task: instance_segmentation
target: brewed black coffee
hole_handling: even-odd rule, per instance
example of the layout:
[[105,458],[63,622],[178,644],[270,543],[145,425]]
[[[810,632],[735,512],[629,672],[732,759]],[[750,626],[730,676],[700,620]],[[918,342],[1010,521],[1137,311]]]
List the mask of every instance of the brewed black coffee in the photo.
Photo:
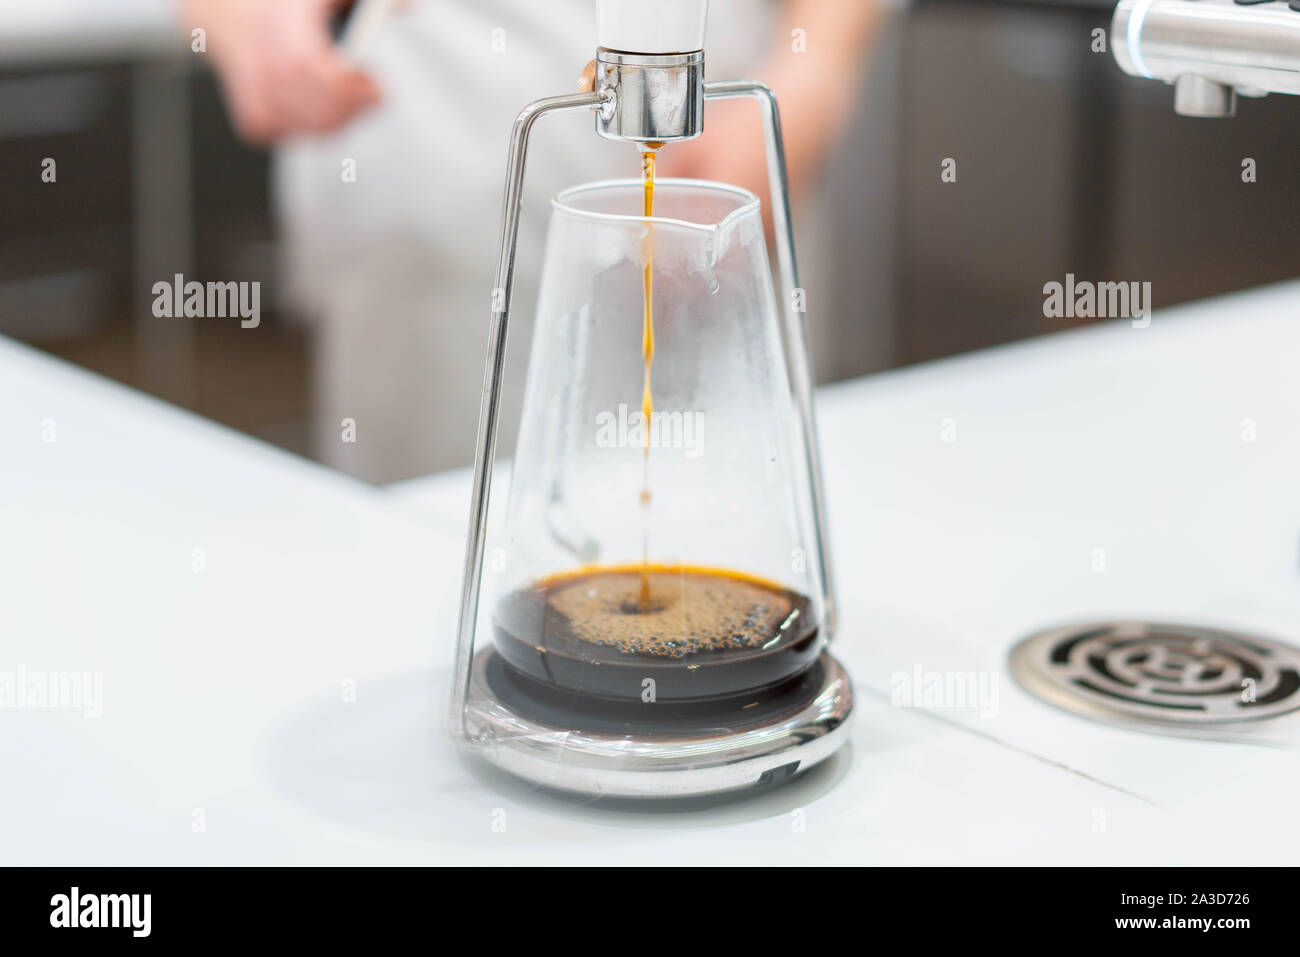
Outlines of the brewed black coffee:
[[508,664],[529,677],[564,690],[605,697],[650,702],[715,699],[779,684],[811,665],[819,650],[819,626],[808,598],[775,583],[728,570],[686,566],[632,565],[584,569],[542,579],[531,587],[508,594],[497,606],[494,624],[497,648]]

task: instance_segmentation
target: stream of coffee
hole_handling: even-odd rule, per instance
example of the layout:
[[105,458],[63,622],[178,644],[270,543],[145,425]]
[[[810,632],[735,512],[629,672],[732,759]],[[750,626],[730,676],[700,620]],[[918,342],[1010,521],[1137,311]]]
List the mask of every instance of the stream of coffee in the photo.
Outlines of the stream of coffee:
[[[643,318],[642,349],[644,368],[642,408],[643,422],[643,480],[639,498],[643,521],[643,548],[639,600],[639,607],[648,609],[650,602],[650,585],[648,543],[651,497],[648,476],[651,426],[653,410],[652,371],[655,344],[653,322],[653,229],[648,223],[643,248],[645,263],[643,270]],[[643,215],[648,219],[653,216],[656,154],[662,143],[650,143],[642,153]]]

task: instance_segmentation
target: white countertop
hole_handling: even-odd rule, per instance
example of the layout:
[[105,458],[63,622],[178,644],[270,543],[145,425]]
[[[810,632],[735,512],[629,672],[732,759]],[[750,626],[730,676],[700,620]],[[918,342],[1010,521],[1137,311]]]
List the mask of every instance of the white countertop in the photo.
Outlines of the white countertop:
[[[1300,381],[1300,282],[1157,313],[1146,330],[1118,322],[824,389],[819,406],[842,609],[836,648],[860,691],[849,752],[789,785],[741,801],[703,802],[672,811],[565,802],[461,762],[436,726],[446,698],[468,495],[465,471],[375,490],[5,340],[0,350],[0,671],[102,673],[102,716],[71,709],[0,707],[0,864],[191,863],[794,862],[1293,863],[1300,848],[1300,827],[1290,809],[1300,785],[1297,725],[1277,722],[1282,748],[1164,738],[1111,729],[1054,710],[1025,695],[1004,672],[1005,650],[1023,635],[1056,622],[1121,614],[1228,623],[1300,643]],[[889,701],[891,675],[914,669],[1000,672],[996,714],[894,708]],[[1106,571],[1093,572],[1094,548],[1105,548]],[[1243,419],[1254,419],[1255,442],[1242,441]],[[946,419],[955,422],[957,441],[942,441]]]

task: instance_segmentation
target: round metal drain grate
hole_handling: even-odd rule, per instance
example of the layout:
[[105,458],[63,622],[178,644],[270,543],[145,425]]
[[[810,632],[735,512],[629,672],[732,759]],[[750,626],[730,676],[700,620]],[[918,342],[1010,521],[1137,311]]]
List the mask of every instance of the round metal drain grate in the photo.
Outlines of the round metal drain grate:
[[1012,648],[1009,664],[1014,677],[1026,690],[1050,703],[1083,716],[1150,731],[1206,730],[1277,717],[1300,709],[1300,649],[1268,639],[1217,629],[1161,623],[1118,621],[1060,627],[1031,636]]

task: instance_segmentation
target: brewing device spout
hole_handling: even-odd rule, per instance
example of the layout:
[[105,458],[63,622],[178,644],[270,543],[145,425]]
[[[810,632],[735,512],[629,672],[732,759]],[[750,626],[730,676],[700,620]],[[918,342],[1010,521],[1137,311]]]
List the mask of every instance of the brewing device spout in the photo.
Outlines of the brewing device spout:
[[669,143],[693,139],[702,133],[704,93],[704,47],[708,0],[597,0],[597,49],[592,80],[594,91],[608,95],[605,107],[596,113],[596,132],[603,137],[643,145]]

